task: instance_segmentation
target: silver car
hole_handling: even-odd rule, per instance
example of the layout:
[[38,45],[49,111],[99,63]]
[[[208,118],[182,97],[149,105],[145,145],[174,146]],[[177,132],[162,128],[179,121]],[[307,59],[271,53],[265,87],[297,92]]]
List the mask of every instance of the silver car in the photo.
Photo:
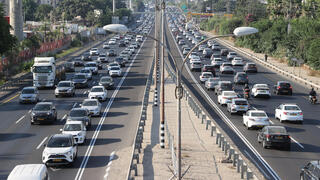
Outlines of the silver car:
[[19,98],[19,103],[37,103],[39,100],[39,93],[37,88],[35,87],[24,87],[21,92]]
[[215,89],[215,86],[218,85],[219,81],[220,81],[220,77],[212,77],[214,78],[209,78],[205,83],[205,87],[207,90],[211,90]]
[[72,81],[60,81],[56,87],[55,91],[55,95],[56,97],[63,96],[74,96],[75,94],[75,87]]
[[237,113],[244,113],[248,111],[249,109],[249,104],[247,100],[243,98],[234,98],[236,99],[232,99],[231,103],[228,103],[227,105],[227,109],[229,113],[230,111],[230,114]]

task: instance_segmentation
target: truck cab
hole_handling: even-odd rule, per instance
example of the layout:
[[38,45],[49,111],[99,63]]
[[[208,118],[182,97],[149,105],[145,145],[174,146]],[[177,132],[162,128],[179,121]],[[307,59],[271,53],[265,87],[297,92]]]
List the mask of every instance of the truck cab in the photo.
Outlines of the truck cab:
[[31,71],[33,74],[33,86],[38,87],[52,87],[55,85],[56,71],[55,61],[54,57],[35,57],[33,66],[31,67]]

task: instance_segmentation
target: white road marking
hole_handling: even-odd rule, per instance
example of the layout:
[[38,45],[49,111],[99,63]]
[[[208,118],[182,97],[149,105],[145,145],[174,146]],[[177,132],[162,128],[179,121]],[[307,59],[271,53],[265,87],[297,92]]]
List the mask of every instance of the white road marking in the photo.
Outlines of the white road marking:
[[315,127],[320,128],[320,125],[318,125]]
[[87,92],[88,91],[84,91],[83,94],[86,94]]
[[[257,166],[262,173],[263,173],[266,178],[266,179],[270,179],[270,175],[269,177],[266,172],[259,166]],[[253,161],[255,162],[256,165],[258,163],[251,157],[250,153],[249,153],[245,150],[244,149],[245,154]]]
[[[112,162],[113,161],[109,161],[109,164],[108,162],[107,166],[111,166]],[[107,168],[106,171],[108,170]]]
[[49,137],[45,137],[40,143],[37,147],[36,149],[39,149],[44,143],[47,139]]
[[105,180],[106,178],[107,180],[108,174],[107,172],[104,176]]
[[73,108],[78,104],[76,103],[74,103]]
[[67,115],[66,113],[60,120],[60,121],[64,121],[62,120],[66,119]]
[[25,118],[25,115],[24,115],[16,121],[16,124],[18,124],[21,120]]
[[29,110],[29,112],[30,114],[32,110]]
[[291,141],[292,140],[297,144],[303,149],[304,149],[304,146],[303,146],[296,140],[291,136],[290,137]]
[[269,120],[271,124],[273,124],[275,123],[271,120]]

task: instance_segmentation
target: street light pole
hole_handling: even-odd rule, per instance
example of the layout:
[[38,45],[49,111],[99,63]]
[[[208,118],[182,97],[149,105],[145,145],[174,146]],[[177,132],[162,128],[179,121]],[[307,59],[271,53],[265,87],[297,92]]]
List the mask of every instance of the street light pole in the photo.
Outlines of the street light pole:
[[[164,56],[164,46],[161,46],[161,61],[162,65],[161,76],[161,101],[160,99],[161,107],[161,111],[160,115],[161,119],[160,124],[160,146],[161,148],[165,148],[165,109],[165,97],[164,78]],[[161,5],[161,43],[164,44],[164,18],[165,8],[165,4],[164,0],[162,0]]]

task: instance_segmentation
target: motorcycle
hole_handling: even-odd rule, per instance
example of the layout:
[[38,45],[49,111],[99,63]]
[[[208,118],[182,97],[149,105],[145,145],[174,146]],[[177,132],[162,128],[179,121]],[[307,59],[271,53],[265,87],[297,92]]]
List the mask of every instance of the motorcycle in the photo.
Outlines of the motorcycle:
[[316,104],[317,100],[317,97],[315,96],[309,96],[309,100],[311,104]]
[[248,90],[244,90],[244,97],[245,99],[249,99],[250,95],[249,96],[249,91]]

